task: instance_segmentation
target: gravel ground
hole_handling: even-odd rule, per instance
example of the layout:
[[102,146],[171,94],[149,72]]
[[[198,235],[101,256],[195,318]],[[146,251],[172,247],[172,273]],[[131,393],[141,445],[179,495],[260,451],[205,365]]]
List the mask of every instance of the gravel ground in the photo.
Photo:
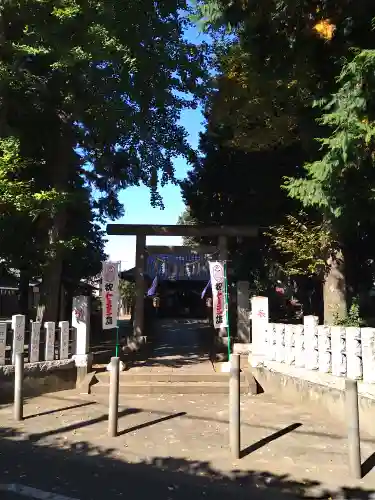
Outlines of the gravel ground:
[[[218,395],[206,396],[181,395],[151,396],[133,396],[120,400],[119,437],[107,438],[107,398],[95,399],[69,391],[30,399],[25,406],[25,420],[20,423],[13,422],[11,406],[0,407],[0,484],[17,483],[79,500],[109,500],[126,497],[136,500],[152,496],[155,500],[211,498],[216,500],[238,498],[270,499],[277,498],[375,498],[375,472],[369,471],[361,482],[352,480],[347,470],[345,427],[323,412],[282,402],[264,394],[243,398],[241,404],[243,458],[233,461],[228,449],[228,397]],[[370,436],[362,435],[362,454],[366,469],[371,469],[370,458],[374,450],[375,439]],[[0,499],[21,500],[18,494],[0,492]],[[59,500],[58,497],[28,497],[33,498]]]

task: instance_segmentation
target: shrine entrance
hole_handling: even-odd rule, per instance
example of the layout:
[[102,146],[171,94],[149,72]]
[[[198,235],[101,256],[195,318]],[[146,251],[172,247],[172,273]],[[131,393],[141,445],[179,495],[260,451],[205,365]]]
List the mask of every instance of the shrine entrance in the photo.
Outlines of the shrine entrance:
[[217,247],[204,247],[192,248],[184,246],[146,246],[146,258],[145,270],[146,280],[150,284],[147,290],[147,297],[151,298],[156,296],[158,300],[158,318],[177,318],[206,319],[206,310],[202,296],[202,292],[206,286],[209,279],[209,267],[208,263],[217,253]]
[[[175,352],[177,347],[183,353],[187,349],[192,351],[193,343],[198,350],[192,354],[199,356],[199,348],[197,338],[205,339],[204,330],[209,330],[202,292],[209,279],[208,261],[211,257],[215,260],[228,261],[228,237],[256,237],[258,232],[254,227],[223,226],[153,225],[108,224],[107,235],[136,235],[136,265],[133,271],[136,290],[132,343],[137,348],[146,341],[148,333],[145,329],[145,313],[149,314],[150,298],[157,293],[160,302],[157,313],[158,317],[153,322],[153,335],[157,336],[156,348]],[[195,249],[187,247],[146,247],[146,235],[165,236],[185,236],[217,238],[217,246]],[[216,341],[224,346],[227,344],[227,330],[223,328],[217,332]]]

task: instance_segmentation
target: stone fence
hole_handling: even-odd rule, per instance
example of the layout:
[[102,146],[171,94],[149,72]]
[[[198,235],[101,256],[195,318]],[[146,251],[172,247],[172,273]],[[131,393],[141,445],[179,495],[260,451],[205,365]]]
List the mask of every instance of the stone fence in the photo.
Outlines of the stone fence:
[[24,383],[25,395],[41,393],[73,388],[82,381],[91,368],[92,356],[89,352],[90,320],[89,299],[85,296],[74,297],[71,322],[61,320],[57,326],[54,322],[31,322],[27,326],[24,315],[14,315],[10,321],[0,321],[0,401],[11,394],[14,380],[14,359],[16,353],[23,353],[25,357],[25,378]]
[[61,321],[56,329],[55,322],[47,322],[43,325],[39,322],[30,322],[30,326],[26,330],[25,316],[21,315],[15,315],[10,322],[0,322],[0,366],[8,364],[14,364],[14,358],[16,353],[25,353],[25,362],[32,363],[68,359],[74,351],[75,333],[75,329],[70,328],[69,321]]
[[252,358],[251,363],[253,367],[260,366],[264,363],[272,361],[336,376],[362,380],[366,383],[375,383],[375,328],[362,328],[318,325],[318,318],[314,316],[305,316],[302,324],[293,325],[268,322],[268,303],[266,297],[254,297],[252,311]]

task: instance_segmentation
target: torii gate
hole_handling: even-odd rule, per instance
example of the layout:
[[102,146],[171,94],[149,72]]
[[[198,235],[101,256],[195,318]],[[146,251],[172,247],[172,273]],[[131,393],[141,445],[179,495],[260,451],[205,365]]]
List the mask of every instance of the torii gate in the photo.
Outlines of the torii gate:
[[191,281],[199,280],[208,281],[210,277],[209,276],[208,260],[212,259],[212,256],[218,254],[218,250],[216,246],[199,245],[194,247],[188,246],[173,246],[147,245],[146,248],[147,261],[145,271],[152,280],[158,274],[162,280]]
[[[257,237],[258,233],[258,228],[251,226],[187,225],[148,225],[126,224],[107,224],[107,234],[110,235],[136,236],[136,261],[135,272],[136,294],[135,312],[133,330],[134,340],[137,345],[141,344],[145,338],[144,325],[144,277],[146,245],[146,236],[174,236],[197,237],[217,237],[219,254],[218,260],[226,261],[228,258],[228,237]],[[226,328],[219,330],[219,336],[225,344],[226,335]]]

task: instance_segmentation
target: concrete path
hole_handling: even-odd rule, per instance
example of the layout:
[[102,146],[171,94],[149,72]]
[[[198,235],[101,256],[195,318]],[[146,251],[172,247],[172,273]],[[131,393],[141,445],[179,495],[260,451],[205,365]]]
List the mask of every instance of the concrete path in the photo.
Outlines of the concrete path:
[[[231,500],[264,500],[300,498],[333,498],[366,499],[375,498],[375,472],[370,470],[362,481],[351,480],[346,463],[347,454],[344,425],[321,412],[283,403],[265,394],[241,399],[243,459],[233,461],[228,450],[228,413],[227,396],[132,396],[120,408],[119,437],[107,438],[107,398],[96,399],[70,392],[53,394],[29,400],[25,407],[25,420],[20,423],[13,422],[11,406],[0,407],[0,485],[16,484],[78,500],[114,500],[123,498],[134,500],[189,500],[194,499]],[[371,461],[367,460],[375,450],[375,439],[363,434],[362,449],[366,472],[371,468]],[[0,499],[21,500],[16,494],[0,492]],[[59,497],[49,496],[41,500],[55,500]]]
[[210,360],[211,334],[210,328],[204,321],[193,319],[160,319],[155,325],[153,345],[151,352],[141,352],[139,356],[131,366],[130,369],[137,372],[167,372],[179,370],[186,372],[195,372],[204,373],[213,371],[213,367]]

